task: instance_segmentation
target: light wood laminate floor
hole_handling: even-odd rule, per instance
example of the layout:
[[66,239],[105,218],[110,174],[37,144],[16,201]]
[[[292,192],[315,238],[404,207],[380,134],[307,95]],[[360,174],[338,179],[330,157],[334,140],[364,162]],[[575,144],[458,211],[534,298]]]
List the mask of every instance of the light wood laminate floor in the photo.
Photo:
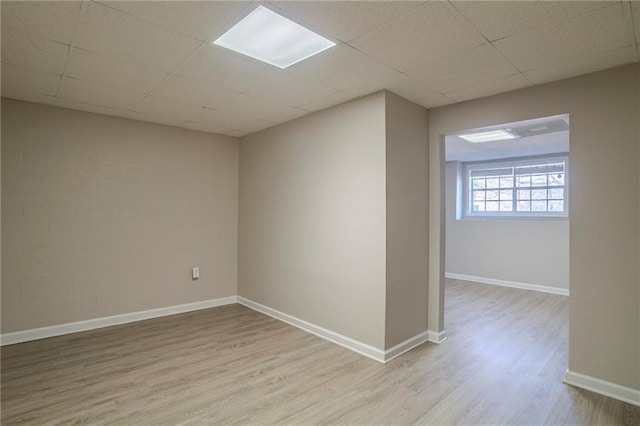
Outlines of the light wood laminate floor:
[[567,297],[451,280],[447,281],[446,324],[449,340],[440,345],[427,343],[384,365],[239,305],[228,306],[10,346],[2,347],[2,424],[141,424],[156,425],[197,424],[362,424],[394,424],[639,425],[639,408],[562,384],[562,379],[567,366]]

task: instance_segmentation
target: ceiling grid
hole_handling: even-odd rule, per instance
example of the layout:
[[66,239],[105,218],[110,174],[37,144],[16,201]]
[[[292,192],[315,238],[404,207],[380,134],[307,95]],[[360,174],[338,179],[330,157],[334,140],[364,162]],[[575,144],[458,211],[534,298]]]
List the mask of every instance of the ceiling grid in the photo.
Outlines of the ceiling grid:
[[[2,14],[2,96],[63,107],[240,137],[386,88],[429,109],[631,63],[639,60],[640,5],[630,1],[514,2],[478,2],[468,1],[428,2],[398,1],[390,2],[254,1],[232,2],[86,1],[78,2],[1,1]],[[212,41],[260,4],[338,43],[333,48],[282,70],[212,45]]]

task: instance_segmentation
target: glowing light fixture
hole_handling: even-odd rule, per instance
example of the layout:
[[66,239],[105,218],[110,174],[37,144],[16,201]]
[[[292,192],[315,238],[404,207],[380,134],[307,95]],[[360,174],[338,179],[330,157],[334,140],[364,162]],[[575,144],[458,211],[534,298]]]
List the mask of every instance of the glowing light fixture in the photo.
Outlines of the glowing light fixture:
[[505,130],[499,129],[497,130],[491,130],[482,132],[465,134],[457,135],[461,138],[473,143],[479,143],[495,141],[513,139],[518,137]]
[[332,47],[335,43],[286,18],[262,6],[259,6],[212,43],[214,44],[283,69]]

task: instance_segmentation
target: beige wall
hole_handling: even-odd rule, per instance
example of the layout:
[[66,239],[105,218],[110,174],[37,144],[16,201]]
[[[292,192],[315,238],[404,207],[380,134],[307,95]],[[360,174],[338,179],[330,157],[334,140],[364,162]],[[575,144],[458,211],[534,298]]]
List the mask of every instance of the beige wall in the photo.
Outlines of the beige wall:
[[[638,87],[640,66],[636,64],[487,98],[435,109],[430,112],[430,157],[431,177],[440,180],[431,183],[430,221],[435,227],[444,223],[441,195],[444,191],[442,152],[443,146],[441,135],[460,130],[551,115],[569,113],[571,118],[571,142],[570,201],[571,205],[570,250],[570,340],[569,370],[640,390],[640,336],[639,327],[640,283],[638,266],[640,225]],[[434,236],[430,227],[430,267],[443,259],[437,255],[441,239]],[[442,292],[441,274],[436,277],[430,274],[430,292]],[[439,321],[442,309],[438,312],[429,312],[430,320]],[[430,330],[442,324],[430,324]]]
[[428,110],[390,92],[386,92],[386,332],[385,347],[388,349],[427,330],[428,230]]
[[242,139],[240,169],[239,264],[239,295],[272,308],[380,349],[384,349],[385,268],[385,93],[378,93],[274,127]]
[[[3,99],[2,104],[2,333],[235,295],[237,291],[236,271],[238,163],[239,141],[234,138]],[[190,267],[201,267],[201,280],[191,282]]]
[[446,162],[446,272],[521,283],[568,289],[569,281],[569,220],[456,220],[457,162]]

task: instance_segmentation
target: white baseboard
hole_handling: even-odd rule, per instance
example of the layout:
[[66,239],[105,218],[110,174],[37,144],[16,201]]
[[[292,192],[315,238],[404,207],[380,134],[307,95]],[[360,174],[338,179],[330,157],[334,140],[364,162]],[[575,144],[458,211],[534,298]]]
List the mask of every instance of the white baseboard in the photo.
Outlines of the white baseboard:
[[[382,363],[385,363],[426,342],[430,341],[431,332],[427,331],[421,333],[385,351],[311,323],[301,319],[245,298],[238,295],[238,303],[256,311],[291,325],[329,341],[344,347],[357,353]],[[445,338],[435,343],[443,342]]]
[[428,332],[427,330],[427,339],[428,341],[436,344],[440,344],[447,340],[446,331],[437,332],[429,330]]
[[569,385],[584,389],[609,397],[631,404],[638,406],[640,406],[640,390],[627,387],[589,376],[567,370],[563,382]]
[[486,284],[508,287],[529,290],[555,294],[569,296],[569,289],[555,287],[524,283],[488,278],[447,272],[445,274],[445,278],[476,282]]
[[0,346],[8,345],[35,340],[101,328],[143,320],[210,308],[230,304],[237,303],[237,296],[231,296],[229,297],[221,298],[143,311],[128,313],[105,317],[69,323],[15,332],[7,333],[0,335]]
[[308,322],[293,316],[271,308],[238,295],[238,303],[243,305],[249,308],[279,320],[308,332],[344,347],[365,356],[380,362],[385,362],[385,352],[382,350],[340,334]]
[[96,329],[138,321],[166,316],[237,303],[241,304],[250,308],[342,346],[362,355],[383,363],[387,362],[416,347],[426,342],[441,343],[447,338],[445,332],[425,331],[385,351],[364,343],[292,316],[239,296],[231,296],[229,297],[221,298],[179,305],[117,315],[27,330],[2,334],[0,336],[0,346],[8,345]]
[[429,331],[425,331],[396,345],[392,348],[388,349],[384,352],[384,362],[388,362],[397,357],[426,342],[429,341],[428,335]]

